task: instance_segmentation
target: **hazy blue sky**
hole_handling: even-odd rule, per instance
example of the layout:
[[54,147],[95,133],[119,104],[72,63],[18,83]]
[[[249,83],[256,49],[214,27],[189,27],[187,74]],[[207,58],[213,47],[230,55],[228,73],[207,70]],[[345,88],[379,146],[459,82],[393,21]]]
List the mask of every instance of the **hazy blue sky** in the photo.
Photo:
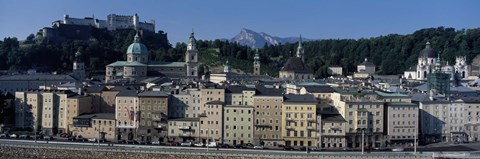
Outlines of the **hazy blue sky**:
[[96,18],[105,19],[108,14],[112,13],[126,15],[131,15],[138,13],[141,21],[148,21],[152,19],[156,21],[156,30],[162,30],[167,32],[171,43],[182,42],[187,40],[193,27],[198,39],[230,38],[239,33],[241,28],[248,28],[260,32],[265,32],[271,35],[283,37],[303,35],[304,37],[316,39],[335,38],[351,38],[372,37],[394,33],[407,34],[422,28],[444,26],[458,29],[465,28],[475,28],[480,27],[480,0],[400,0],[396,1],[384,0],[369,1],[359,0],[333,0],[329,1],[313,0],[238,0],[234,1],[218,0],[172,0],[160,1],[156,0],[140,1],[122,0],[118,1],[108,0],[50,0],[46,1],[42,0],[25,1],[21,0],[0,0],[0,38],[11,36],[25,39],[28,34],[37,32],[40,28],[51,26],[52,21],[62,19],[64,14],[80,18],[95,15]]

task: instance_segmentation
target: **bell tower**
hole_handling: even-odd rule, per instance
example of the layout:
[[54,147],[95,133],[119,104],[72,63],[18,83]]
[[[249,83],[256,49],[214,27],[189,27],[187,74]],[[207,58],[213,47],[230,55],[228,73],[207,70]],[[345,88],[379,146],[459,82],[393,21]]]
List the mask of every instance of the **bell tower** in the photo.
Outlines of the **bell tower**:
[[85,67],[83,62],[81,58],[82,55],[79,48],[78,50],[75,54],[75,59],[73,63],[73,76],[79,80],[85,80],[86,77],[85,72]]
[[185,61],[187,65],[187,69],[186,67],[187,73],[187,77],[196,79],[197,77],[198,79],[198,51],[196,47],[196,41],[194,35],[194,33],[193,30],[189,38],[189,42],[187,46],[187,50],[185,56]]
[[254,60],[253,66],[254,64],[254,69],[253,74],[256,75],[260,75],[260,61],[259,61],[260,59],[258,49],[256,49]]

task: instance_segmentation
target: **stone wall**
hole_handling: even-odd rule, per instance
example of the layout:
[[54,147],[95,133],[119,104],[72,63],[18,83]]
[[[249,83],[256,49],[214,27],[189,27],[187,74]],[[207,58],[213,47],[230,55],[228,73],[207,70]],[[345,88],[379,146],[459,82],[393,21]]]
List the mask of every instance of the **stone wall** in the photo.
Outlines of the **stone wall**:
[[0,146],[0,159],[31,159],[35,158],[44,159],[54,159],[58,158],[65,159],[103,159],[108,158],[115,159],[119,158],[124,159],[152,158],[161,159],[173,159],[171,158],[180,159],[262,159],[259,157],[243,157],[221,156],[205,156],[197,155],[199,156],[189,155],[170,155],[166,154],[144,153],[120,152],[91,151],[69,150],[50,149],[28,148],[22,148],[12,147]]

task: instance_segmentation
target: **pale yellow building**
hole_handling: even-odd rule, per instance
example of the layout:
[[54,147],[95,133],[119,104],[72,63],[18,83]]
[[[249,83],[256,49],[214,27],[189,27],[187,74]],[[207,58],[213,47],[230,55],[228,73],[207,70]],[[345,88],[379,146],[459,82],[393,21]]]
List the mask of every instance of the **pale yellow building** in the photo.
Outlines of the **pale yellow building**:
[[313,95],[307,94],[303,95],[285,94],[284,97],[284,101],[282,107],[282,121],[285,121],[282,125],[282,137],[285,142],[285,145],[289,146],[298,147],[307,146],[311,147],[317,145],[316,134],[316,122],[317,120],[316,109],[318,101],[314,97]]
[[264,145],[266,147],[276,147],[284,144],[282,137],[282,123],[285,123],[282,119],[282,112],[283,94],[282,89],[270,88],[266,88],[262,86],[257,86],[257,93],[253,96],[254,100],[253,106],[254,104],[254,141],[255,145],[260,144]]
[[253,106],[240,106],[228,105],[224,107],[224,120],[223,118],[224,125],[224,143],[229,145],[234,146],[238,144],[244,144],[249,143],[253,144],[253,139],[254,137],[253,132],[254,128],[253,126],[254,120],[253,118],[254,110]]
[[203,143],[212,142],[214,141],[219,143],[223,143],[223,126],[224,122],[223,120],[224,106],[225,106],[223,101],[208,101],[202,108],[203,113],[200,116],[200,137]]

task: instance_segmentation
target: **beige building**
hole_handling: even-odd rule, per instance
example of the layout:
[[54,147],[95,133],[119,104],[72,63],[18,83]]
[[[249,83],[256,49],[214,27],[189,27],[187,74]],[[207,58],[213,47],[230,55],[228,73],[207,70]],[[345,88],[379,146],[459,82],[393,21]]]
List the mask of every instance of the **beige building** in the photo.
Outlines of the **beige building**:
[[252,106],[253,104],[253,95],[254,97],[256,91],[255,88],[249,88],[245,86],[235,85],[231,86],[230,86],[225,89],[225,103],[228,105],[248,105]]
[[418,120],[419,116],[419,112],[418,105],[410,103],[391,102],[393,103],[385,103],[386,115],[385,119],[386,127],[385,129],[386,131],[388,145],[412,145],[414,142],[415,136],[418,135],[418,127],[419,123]]
[[240,106],[228,105],[224,107],[224,117],[223,121],[224,123],[224,143],[228,144],[232,146],[239,144],[253,143],[254,133],[253,135],[254,129],[253,125],[254,121],[253,116],[254,110],[253,106]]
[[176,119],[172,119],[168,120],[168,137],[169,141],[180,142],[185,142],[189,141],[194,142],[202,142],[200,139],[200,133],[199,129],[200,125],[200,118],[178,118]]
[[478,97],[465,97],[460,99],[464,102],[465,114],[466,119],[463,124],[465,125],[465,132],[467,133],[468,137],[468,141],[478,141],[480,136],[480,98]]
[[115,118],[115,114],[85,114],[80,116],[73,118],[73,124],[72,133],[77,137],[81,136],[82,137],[88,139],[104,140],[112,142],[116,141]]
[[128,142],[132,142],[137,139],[135,138],[139,127],[139,111],[140,113],[139,106],[138,95],[136,90],[125,90],[117,94],[116,99],[116,114],[115,118],[117,123],[116,125],[117,129],[117,140],[124,140]]
[[40,93],[36,91],[30,91],[28,92],[15,92],[15,126],[18,128],[30,128],[35,129],[36,127],[39,131],[41,128],[41,123],[42,105],[43,101],[42,97]]
[[279,145],[283,145],[284,143],[282,139],[282,132],[281,134],[283,120],[282,119],[282,108],[283,98],[282,91],[284,90],[273,88],[266,88],[262,86],[257,86],[257,93],[253,96],[254,100],[254,135],[254,145],[261,144],[267,147],[275,147]]
[[223,120],[224,106],[225,106],[223,101],[209,101],[200,109],[204,112],[200,115],[200,137],[203,143],[212,142],[214,141],[219,143],[223,143],[223,125],[224,121]]
[[347,146],[346,141],[346,124],[347,126],[345,119],[339,114],[321,113],[323,114],[317,114],[317,145],[315,146],[328,149],[342,148]]
[[336,92],[332,94],[332,100],[334,105],[338,111],[347,122],[346,130],[347,140],[347,147],[361,147],[362,140],[362,132],[364,133],[364,137],[365,141],[364,143],[366,147],[380,147],[385,146],[384,135],[384,102],[378,99],[377,94],[371,91],[365,91],[360,93],[356,92]]
[[167,134],[168,128],[167,130],[168,110],[168,103],[169,95],[163,92],[157,91],[146,91],[138,94],[139,106],[139,126],[137,132],[137,138],[142,142],[147,142],[158,141],[162,142],[166,140]]
[[317,145],[316,125],[317,119],[316,110],[318,101],[314,97],[313,95],[307,94],[303,95],[285,94],[284,97],[284,101],[282,107],[282,121],[285,121],[282,124],[282,137],[285,142],[285,146],[300,147],[305,146],[312,147]]
[[77,94],[73,95],[69,95],[67,98],[66,106],[62,105],[60,105],[59,115],[59,133],[70,133],[72,128],[73,122],[73,118],[86,113],[92,113],[92,97],[90,96],[75,95]]

